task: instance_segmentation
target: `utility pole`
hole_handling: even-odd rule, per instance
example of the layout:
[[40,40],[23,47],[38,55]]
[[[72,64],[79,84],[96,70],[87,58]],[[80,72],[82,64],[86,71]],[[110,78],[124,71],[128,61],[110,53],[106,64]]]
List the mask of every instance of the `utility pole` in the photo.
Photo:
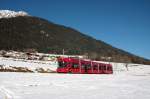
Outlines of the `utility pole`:
[[62,51],[63,55],[65,54],[64,48]]
[[82,67],[80,58],[77,59],[79,59],[79,63],[80,73],[82,73]]
[[113,57],[109,57],[107,58],[109,63],[110,65],[111,58]]

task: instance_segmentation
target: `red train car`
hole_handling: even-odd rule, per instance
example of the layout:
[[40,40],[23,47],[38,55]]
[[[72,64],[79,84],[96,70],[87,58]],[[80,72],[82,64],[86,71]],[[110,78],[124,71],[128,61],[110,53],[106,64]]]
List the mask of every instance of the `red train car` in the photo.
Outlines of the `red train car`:
[[112,66],[111,64],[107,64],[98,62],[96,62],[88,60],[79,59],[71,58],[60,58],[62,57],[58,58],[58,62],[59,66],[58,65],[57,72],[60,73],[73,73],[88,74],[112,74],[113,72]]

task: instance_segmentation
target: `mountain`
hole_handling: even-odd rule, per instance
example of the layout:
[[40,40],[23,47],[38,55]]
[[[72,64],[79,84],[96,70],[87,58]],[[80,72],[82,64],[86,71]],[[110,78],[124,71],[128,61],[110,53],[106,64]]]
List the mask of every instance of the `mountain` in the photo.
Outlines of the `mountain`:
[[[60,25],[53,23],[41,18],[37,17],[30,16],[26,13],[17,14],[20,12],[15,13],[11,13],[8,11],[0,11],[0,50],[14,50],[23,51],[31,49],[37,50],[38,52],[62,54],[62,50],[64,49],[65,54],[87,55],[89,58],[99,60],[108,60],[108,57],[112,57],[109,60],[109,61],[124,62],[128,62],[146,64],[150,64],[150,60],[137,56],[120,49],[114,47],[100,40],[97,40],[76,30],[66,26]],[[10,15],[7,18],[6,15]]]

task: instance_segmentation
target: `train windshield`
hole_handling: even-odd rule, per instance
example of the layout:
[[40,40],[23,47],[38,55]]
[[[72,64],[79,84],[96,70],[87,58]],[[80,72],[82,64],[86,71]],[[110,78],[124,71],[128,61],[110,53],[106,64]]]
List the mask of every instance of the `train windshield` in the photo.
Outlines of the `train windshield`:
[[66,62],[59,61],[58,63],[60,68],[66,67],[68,63]]

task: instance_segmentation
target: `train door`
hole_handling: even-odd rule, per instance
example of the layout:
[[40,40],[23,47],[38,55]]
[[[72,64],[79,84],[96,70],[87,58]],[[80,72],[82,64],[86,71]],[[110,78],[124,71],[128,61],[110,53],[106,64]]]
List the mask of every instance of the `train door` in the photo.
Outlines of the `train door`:
[[92,62],[88,61],[81,60],[81,73],[91,73],[91,63]]
[[81,68],[80,67],[81,71],[80,69],[81,73],[85,73],[86,69],[85,71],[86,67],[86,62],[84,60],[80,60]]
[[96,73],[94,74],[98,73],[98,63],[93,63],[92,65],[93,69],[93,73]]
[[105,72],[105,64],[101,63],[99,63],[99,73],[104,74]]
[[72,62],[71,67],[71,72],[74,73],[80,73],[80,68],[79,59],[72,59],[72,60],[71,64]]
[[112,66],[111,64],[107,64],[107,72],[108,74],[112,74],[113,73]]
[[98,69],[99,73],[102,73],[103,69],[102,68],[102,63],[99,63],[98,66],[99,68]]
[[92,72],[92,68],[93,70],[92,65],[93,64],[92,61],[87,61],[86,64],[87,69],[86,67],[86,73],[87,73],[91,74]]

